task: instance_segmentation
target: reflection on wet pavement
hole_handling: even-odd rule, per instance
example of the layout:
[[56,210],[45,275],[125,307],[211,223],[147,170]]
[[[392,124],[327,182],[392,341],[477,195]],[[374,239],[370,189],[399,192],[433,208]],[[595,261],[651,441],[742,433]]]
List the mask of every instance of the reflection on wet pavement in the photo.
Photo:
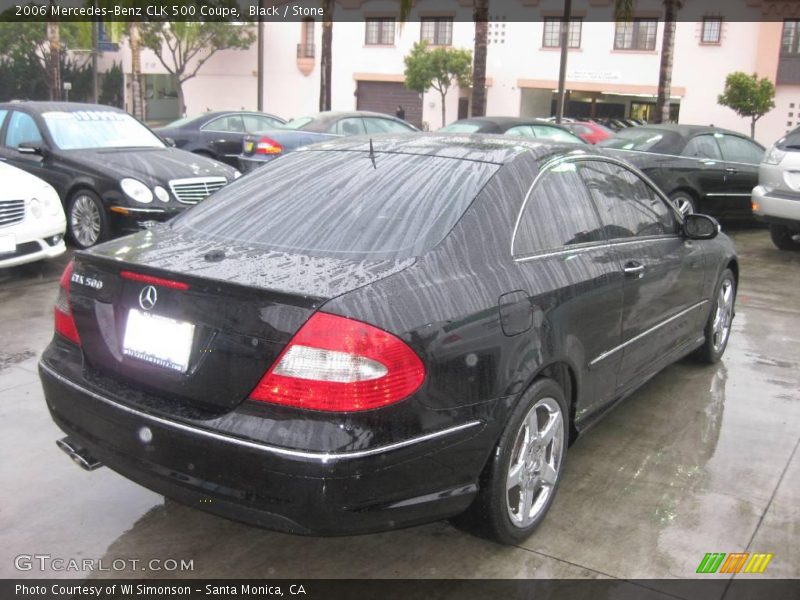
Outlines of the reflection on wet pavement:
[[[472,536],[445,522],[368,536],[320,539],[290,536],[249,527],[167,501],[104,468],[90,474],[77,469],[53,444],[60,434],[47,415],[36,373],[36,357],[52,336],[51,307],[63,262],[0,272],[0,456],[0,576],[43,576],[39,571],[18,572],[13,558],[20,554],[49,554],[54,557],[103,559],[106,565],[117,559],[192,559],[193,572],[102,572],[93,576],[121,575],[220,577],[610,577],[633,578],[692,577],[705,552],[774,552],[766,577],[800,577],[800,326],[800,254],[775,251],[764,229],[734,232],[741,257],[741,286],[731,341],[723,362],[710,368],[685,360],[666,369],[614,410],[569,450],[563,482],[552,510],[536,534],[519,547],[503,547]],[[83,572],[49,572],[45,576],[83,577]]]

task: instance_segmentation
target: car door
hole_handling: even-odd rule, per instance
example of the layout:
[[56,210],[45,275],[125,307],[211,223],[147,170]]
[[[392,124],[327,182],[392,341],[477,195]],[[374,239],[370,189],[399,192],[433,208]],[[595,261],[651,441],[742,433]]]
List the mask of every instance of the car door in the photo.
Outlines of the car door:
[[[680,155],[692,159],[691,165],[680,167],[681,175],[687,178],[701,197],[703,206],[713,206],[726,194],[726,165],[722,156],[721,150],[714,133],[695,135],[689,140]],[[670,193],[671,189],[663,191]]]
[[751,214],[751,196],[752,190],[758,183],[758,174],[759,166],[764,157],[765,149],[751,140],[744,137],[726,133],[716,133],[715,137],[720,147],[725,164],[725,213],[733,215],[746,216]]
[[622,359],[618,388],[620,392],[637,385],[677,357],[682,350],[694,342],[702,328],[703,287],[705,274],[704,255],[700,244],[683,238],[681,225],[674,209],[644,179],[620,163],[595,159],[581,162],[581,172],[594,200],[607,237],[624,274],[621,332],[621,344],[613,350]]
[[246,134],[244,123],[240,114],[232,114],[217,118],[202,126],[201,130],[205,144],[220,159],[224,158],[227,162],[238,157],[241,151],[243,141]]
[[46,143],[40,129],[32,115],[16,110],[12,110],[7,117],[0,153],[5,161],[10,164],[43,179],[52,185],[57,184],[53,179],[53,174],[47,167],[45,159],[40,154],[29,154],[19,152],[18,147],[23,143],[30,143],[45,147]]
[[516,225],[511,249],[519,272],[517,277],[520,288],[529,297],[534,318],[544,322],[543,329],[552,338],[540,340],[548,352],[563,353],[570,357],[580,371],[580,389],[589,390],[588,397],[579,409],[579,417],[614,399],[621,354],[608,352],[619,345],[623,296],[623,280],[619,263],[606,241],[601,223],[574,161],[561,160],[545,169],[527,196]]

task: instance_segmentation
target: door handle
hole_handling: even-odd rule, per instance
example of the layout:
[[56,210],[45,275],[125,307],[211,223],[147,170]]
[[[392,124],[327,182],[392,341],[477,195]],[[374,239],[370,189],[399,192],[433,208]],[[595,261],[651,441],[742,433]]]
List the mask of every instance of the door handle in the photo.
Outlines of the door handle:
[[736,174],[740,171],[736,168],[730,167],[726,167],[728,168],[725,168],[725,172],[729,174]]
[[630,261],[624,264],[623,271],[626,277],[637,278],[637,279],[642,277],[645,269],[644,265],[635,261]]

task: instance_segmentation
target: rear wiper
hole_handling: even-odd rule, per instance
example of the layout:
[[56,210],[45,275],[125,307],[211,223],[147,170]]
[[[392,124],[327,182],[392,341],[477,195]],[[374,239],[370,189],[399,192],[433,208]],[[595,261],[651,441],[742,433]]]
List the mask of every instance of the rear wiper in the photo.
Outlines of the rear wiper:
[[789,149],[800,149],[800,144],[786,144],[784,147],[784,148]]

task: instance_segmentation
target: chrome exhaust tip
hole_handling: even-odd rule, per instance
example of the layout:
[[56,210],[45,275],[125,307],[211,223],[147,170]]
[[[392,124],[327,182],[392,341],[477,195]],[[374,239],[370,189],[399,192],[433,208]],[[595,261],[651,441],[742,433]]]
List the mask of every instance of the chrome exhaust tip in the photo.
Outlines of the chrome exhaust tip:
[[56,441],[57,446],[69,456],[73,462],[85,470],[90,471],[95,470],[104,465],[90,454],[87,450],[77,444],[66,436],[65,438]]

